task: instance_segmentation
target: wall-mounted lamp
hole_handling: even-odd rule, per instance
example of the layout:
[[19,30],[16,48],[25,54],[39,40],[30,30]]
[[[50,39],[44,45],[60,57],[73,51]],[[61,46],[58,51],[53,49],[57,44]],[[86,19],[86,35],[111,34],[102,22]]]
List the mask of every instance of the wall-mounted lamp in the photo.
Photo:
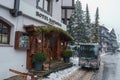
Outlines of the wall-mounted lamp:
[[61,44],[62,45],[63,45],[62,41]]
[[38,43],[41,43],[41,40],[39,38]]
[[41,41],[40,39],[36,40],[38,41],[38,46],[40,49]]

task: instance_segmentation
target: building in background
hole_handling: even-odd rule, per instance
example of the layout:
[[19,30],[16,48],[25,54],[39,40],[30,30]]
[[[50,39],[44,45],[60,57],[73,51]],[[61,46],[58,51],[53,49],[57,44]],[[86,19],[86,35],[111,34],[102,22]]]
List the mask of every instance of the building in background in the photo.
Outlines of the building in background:
[[62,0],[62,22],[67,25],[68,25],[70,18],[71,15],[74,8],[74,6],[75,0],[68,0],[70,1],[66,0]]
[[110,42],[111,48],[110,48],[112,52],[116,52],[116,51],[119,47],[117,40],[117,38],[114,30],[113,28],[110,32],[110,40],[111,38]]
[[101,49],[101,50],[103,53],[106,52],[115,52],[117,50],[118,46],[117,39],[114,29],[113,28],[110,32],[105,26],[101,26],[100,24],[99,29],[99,38]]
[[109,37],[109,30],[104,26],[99,26],[99,38],[100,36],[99,40],[100,38],[100,43],[102,52],[106,52],[108,50],[109,40],[110,42]]

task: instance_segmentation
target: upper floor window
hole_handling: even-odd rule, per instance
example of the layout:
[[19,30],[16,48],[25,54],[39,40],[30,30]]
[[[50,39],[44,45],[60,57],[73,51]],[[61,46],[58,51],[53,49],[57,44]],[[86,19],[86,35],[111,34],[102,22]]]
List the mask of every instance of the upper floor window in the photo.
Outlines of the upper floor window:
[[37,8],[38,8],[50,14],[51,14],[52,8],[52,0],[37,0]]
[[10,26],[6,23],[4,21],[0,20],[0,44],[9,44],[9,40],[10,32]]

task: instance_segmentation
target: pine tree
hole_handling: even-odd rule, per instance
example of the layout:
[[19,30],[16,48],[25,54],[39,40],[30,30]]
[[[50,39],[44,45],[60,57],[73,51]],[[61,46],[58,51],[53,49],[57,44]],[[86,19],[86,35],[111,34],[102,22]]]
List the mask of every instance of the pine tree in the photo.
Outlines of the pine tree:
[[97,37],[99,37],[98,33],[99,25],[99,20],[98,22],[99,16],[99,9],[97,7],[95,18],[95,23],[93,27],[94,27],[93,35],[94,37],[92,41],[95,43],[99,42],[99,38]]
[[88,4],[86,4],[86,24],[89,26],[91,22],[89,13]]
[[79,0],[77,0],[75,6],[74,14],[75,16],[75,22],[79,25],[83,24],[84,23],[83,16],[83,12],[82,8],[81,3]]
[[92,28],[91,23],[89,12],[88,4],[86,4],[86,8],[85,21],[86,34],[87,42],[91,42],[91,37],[92,33],[91,32]]
[[75,8],[70,18],[69,24],[68,27],[68,31],[74,39],[73,42],[77,43],[80,42],[84,42],[85,41],[84,37],[86,36],[84,36],[85,32],[84,21],[83,14],[84,16],[81,4],[79,0],[77,0],[75,6]]
[[93,25],[91,22],[90,16],[89,12],[88,5],[86,5],[86,9],[85,13],[82,9],[82,8],[81,4],[79,0],[77,0],[75,6],[75,8],[70,18],[69,24],[68,27],[68,31],[74,39],[73,42],[73,44],[78,43],[83,43],[96,42],[94,43],[98,42],[98,29],[99,23],[98,19],[99,19],[98,9],[97,7],[95,18],[95,22]]

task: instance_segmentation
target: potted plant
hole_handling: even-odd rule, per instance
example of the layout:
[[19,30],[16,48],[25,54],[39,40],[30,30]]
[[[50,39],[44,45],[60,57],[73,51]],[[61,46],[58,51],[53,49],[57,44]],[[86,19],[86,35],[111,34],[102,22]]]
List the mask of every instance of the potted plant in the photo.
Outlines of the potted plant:
[[69,58],[72,57],[73,52],[69,49],[67,49],[62,52],[62,56],[64,60],[64,62],[69,62]]
[[34,69],[37,70],[42,70],[42,66],[44,61],[46,61],[47,57],[45,54],[46,53],[40,52],[38,52],[32,56],[32,61],[34,65]]

